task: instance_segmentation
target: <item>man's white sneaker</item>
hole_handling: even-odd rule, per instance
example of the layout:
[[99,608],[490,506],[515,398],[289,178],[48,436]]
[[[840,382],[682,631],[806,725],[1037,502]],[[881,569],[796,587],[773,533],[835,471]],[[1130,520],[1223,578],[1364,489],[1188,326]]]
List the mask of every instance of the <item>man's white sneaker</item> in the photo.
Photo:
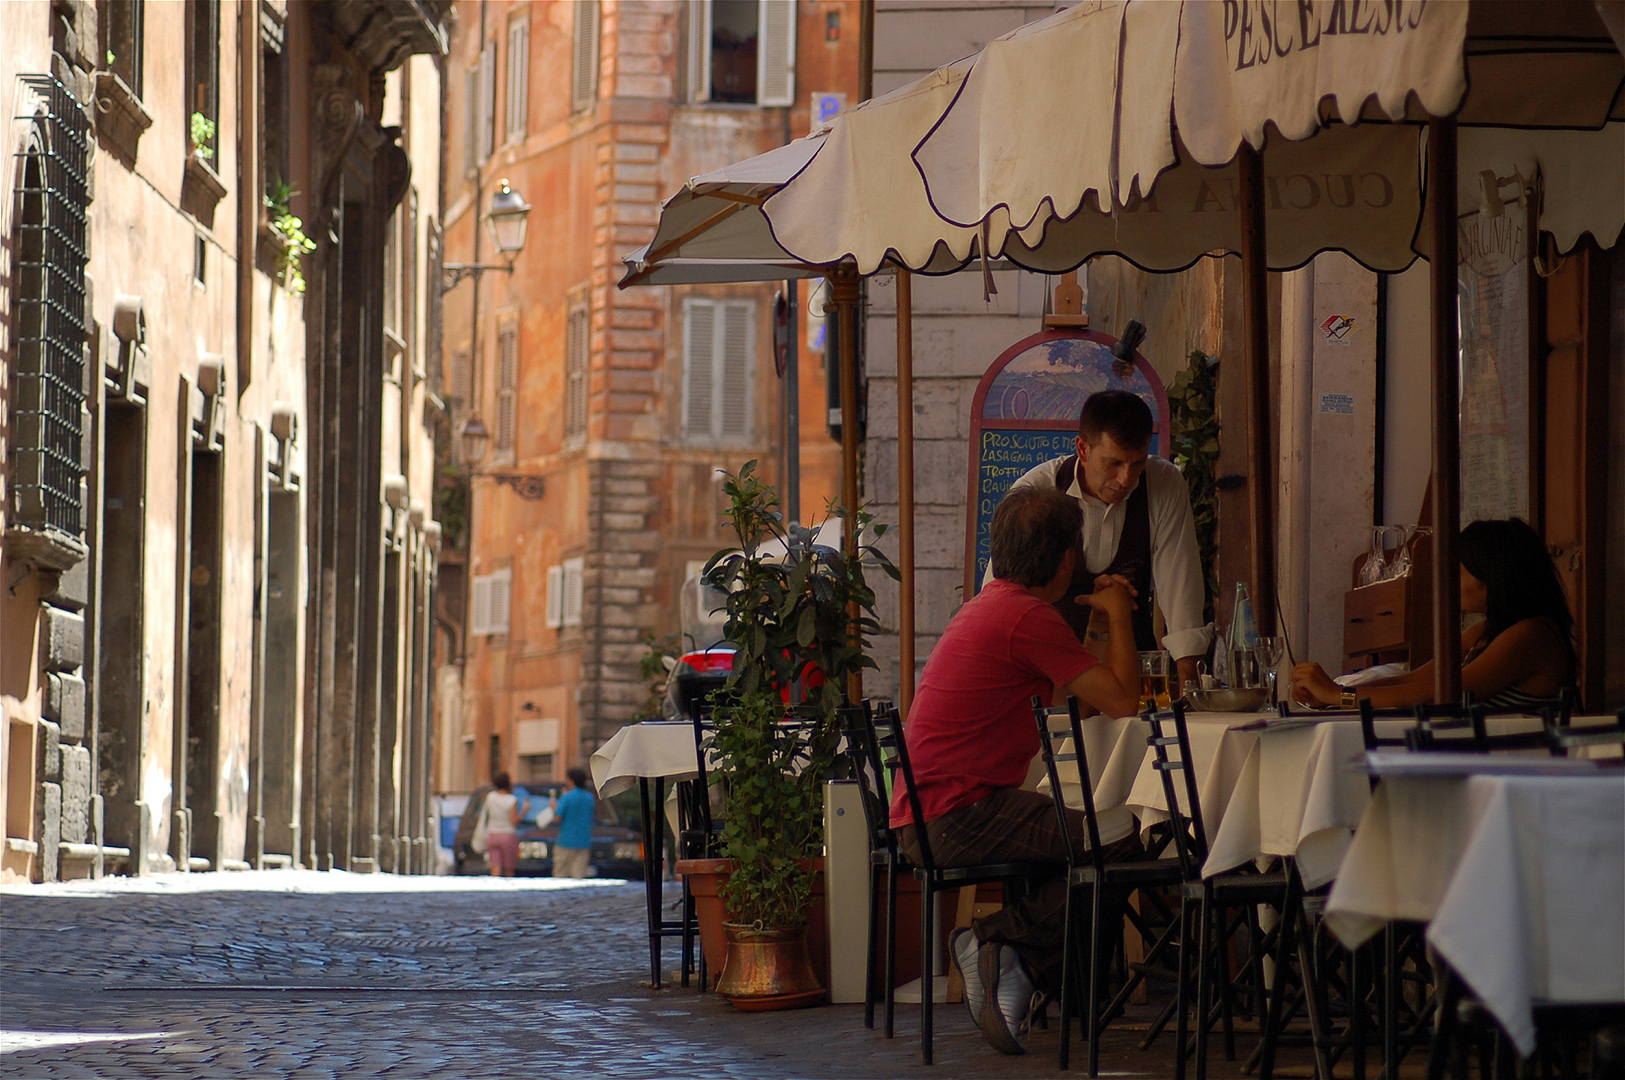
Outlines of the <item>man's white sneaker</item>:
[[977,957],[979,972],[984,989],[983,1005],[977,1016],[978,1025],[992,1046],[1006,1054],[1016,1055],[1025,1054],[1028,1028],[1031,1019],[1035,997],[1035,989],[1016,951],[1008,945],[988,943],[981,946]]
[[954,931],[950,936],[950,952],[961,975],[964,986],[964,1001],[973,1021],[980,1024],[979,1016],[984,1004],[985,990],[981,977],[978,961],[980,946],[971,927],[964,927]]

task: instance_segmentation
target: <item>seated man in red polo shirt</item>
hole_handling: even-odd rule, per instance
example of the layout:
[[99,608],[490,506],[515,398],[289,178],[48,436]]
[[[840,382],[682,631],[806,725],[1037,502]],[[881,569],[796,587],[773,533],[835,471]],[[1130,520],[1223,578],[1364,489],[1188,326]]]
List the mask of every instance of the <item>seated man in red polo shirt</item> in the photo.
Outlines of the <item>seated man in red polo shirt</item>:
[[[1023,1054],[1034,1005],[1059,990],[1064,926],[1066,854],[1050,796],[1020,789],[1040,743],[1030,706],[1034,695],[1050,700],[1076,695],[1082,704],[1115,717],[1137,712],[1138,666],[1130,620],[1135,605],[1125,579],[1101,576],[1093,594],[1077,598],[1107,615],[1111,629],[1109,658],[1103,663],[1087,652],[1053,605],[1068,592],[1076,558],[1081,514],[1077,501],[1054,487],[1034,486],[1010,491],[994,512],[991,538],[995,579],[955,614],[930,655],[907,721],[906,734],[929,842],[938,865],[946,867],[1008,861],[1054,861],[1057,872],[1024,896],[1009,896],[1003,909],[953,933],[950,949],[964,979],[966,1007],[991,1044],[1007,1054]],[[899,785],[889,814],[904,855],[918,861],[920,851],[908,799]],[[1086,831],[1080,811],[1070,830],[1075,843],[1083,844]],[[1106,857],[1123,858],[1139,844],[1132,836]]]

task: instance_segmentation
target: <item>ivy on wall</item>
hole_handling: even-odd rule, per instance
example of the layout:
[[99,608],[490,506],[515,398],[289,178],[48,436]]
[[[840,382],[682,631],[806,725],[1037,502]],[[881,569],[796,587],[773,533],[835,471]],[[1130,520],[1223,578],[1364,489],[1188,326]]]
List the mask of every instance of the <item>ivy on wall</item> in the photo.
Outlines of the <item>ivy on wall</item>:
[[1216,480],[1220,426],[1216,418],[1216,398],[1219,358],[1198,350],[1191,353],[1188,365],[1177,374],[1167,389],[1173,449],[1172,460],[1184,475],[1189,489],[1197,539],[1204,576],[1204,621],[1214,621],[1214,601],[1217,591],[1216,571],[1218,504]]

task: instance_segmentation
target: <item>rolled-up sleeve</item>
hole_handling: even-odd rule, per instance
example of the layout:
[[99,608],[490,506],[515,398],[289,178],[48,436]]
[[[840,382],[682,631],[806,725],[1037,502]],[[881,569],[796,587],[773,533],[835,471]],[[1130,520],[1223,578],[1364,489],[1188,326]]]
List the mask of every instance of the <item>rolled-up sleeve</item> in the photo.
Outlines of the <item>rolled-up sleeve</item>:
[[1175,659],[1206,653],[1210,632],[1203,618],[1204,582],[1187,484],[1175,465],[1156,458],[1148,470],[1152,540],[1152,576],[1158,604],[1166,622],[1163,646]]

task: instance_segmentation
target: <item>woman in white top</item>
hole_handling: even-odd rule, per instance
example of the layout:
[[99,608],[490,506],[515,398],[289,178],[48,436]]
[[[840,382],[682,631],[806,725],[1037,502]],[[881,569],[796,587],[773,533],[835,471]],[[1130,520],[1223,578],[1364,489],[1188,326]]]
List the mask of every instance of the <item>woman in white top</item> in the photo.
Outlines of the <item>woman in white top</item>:
[[517,801],[509,774],[501,771],[493,780],[495,790],[486,796],[481,812],[487,836],[486,857],[492,876],[514,876],[518,854],[518,841],[516,829],[519,817]]

